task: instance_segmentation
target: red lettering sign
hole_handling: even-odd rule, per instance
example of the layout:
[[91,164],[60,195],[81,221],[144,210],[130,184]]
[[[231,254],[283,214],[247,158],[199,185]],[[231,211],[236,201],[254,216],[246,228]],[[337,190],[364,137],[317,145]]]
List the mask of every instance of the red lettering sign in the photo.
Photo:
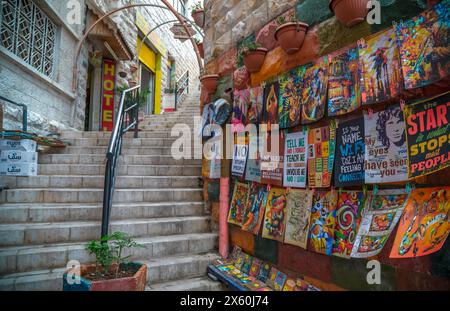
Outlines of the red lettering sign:
[[102,124],[102,131],[112,131],[114,124],[114,103],[115,95],[114,97],[115,83],[115,79],[116,65],[114,61],[105,59],[103,61],[102,74],[103,72],[102,85],[102,118],[101,116]]

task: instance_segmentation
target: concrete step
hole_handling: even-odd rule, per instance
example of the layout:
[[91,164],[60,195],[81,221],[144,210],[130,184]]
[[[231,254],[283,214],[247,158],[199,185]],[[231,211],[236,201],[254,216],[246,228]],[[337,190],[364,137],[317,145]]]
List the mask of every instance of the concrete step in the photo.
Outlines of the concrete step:
[[[142,147],[140,146],[147,147],[171,147],[173,144],[180,137],[171,137],[167,138],[125,138],[123,141],[123,147]],[[64,141],[72,146],[84,146],[88,147],[93,146],[109,146],[110,140],[107,138],[78,138],[74,139],[67,139]],[[192,136],[191,143],[194,139]]]
[[[122,150],[122,155],[168,155],[166,156],[172,155],[172,147],[124,147]],[[106,155],[107,150],[107,146],[84,147],[80,146],[70,146],[68,147],[59,149],[54,151],[54,153],[59,154],[99,154]],[[194,144],[191,144],[189,152],[192,156],[191,158],[194,158],[194,152],[202,152],[202,146],[194,146]],[[185,147],[188,148],[188,146]]]
[[184,279],[173,281],[161,283],[153,284],[146,288],[146,291],[207,291],[221,291],[226,290],[221,283],[217,281],[214,281],[205,276],[204,277],[200,277],[188,279]]
[[[202,165],[202,159],[180,159],[178,160],[169,155],[163,156],[133,155],[121,155],[118,164],[131,165]],[[37,161],[41,164],[106,164],[106,156],[102,154],[40,154]]]

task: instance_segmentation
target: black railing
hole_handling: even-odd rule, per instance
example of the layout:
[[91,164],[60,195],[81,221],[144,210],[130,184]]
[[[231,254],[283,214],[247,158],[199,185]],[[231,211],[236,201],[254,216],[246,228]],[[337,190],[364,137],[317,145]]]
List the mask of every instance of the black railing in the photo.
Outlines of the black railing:
[[184,100],[185,95],[189,93],[189,71],[188,71],[176,82],[175,95],[175,111],[177,108],[179,103]]
[[[0,100],[18,107],[22,108],[22,131],[26,132],[27,130],[28,120],[28,116],[27,107],[25,104],[17,103],[2,96],[0,96]],[[5,110],[4,113],[5,115]]]
[[119,108],[117,112],[113,131],[112,132],[106,157],[107,162],[106,163],[104,184],[103,205],[102,216],[101,237],[108,235],[110,214],[112,206],[115,184],[117,162],[122,150],[123,135],[132,129],[134,130],[134,138],[138,138],[139,114],[139,91],[140,85],[139,85],[123,91],[121,95]]

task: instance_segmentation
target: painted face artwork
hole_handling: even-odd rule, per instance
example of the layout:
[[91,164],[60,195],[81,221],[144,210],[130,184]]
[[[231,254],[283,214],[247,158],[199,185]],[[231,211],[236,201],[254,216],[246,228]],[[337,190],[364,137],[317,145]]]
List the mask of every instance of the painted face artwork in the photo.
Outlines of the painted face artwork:
[[263,123],[268,125],[269,131],[271,128],[271,124],[278,124],[278,105],[279,99],[280,89],[278,81],[273,82],[267,82],[264,89],[264,95],[263,118]]
[[248,120],[250,123],[257,124],[261,121],[263,109],[263,100],[264,90],[259,86],[255,86],[257,87],[254,87],[249,90],[250,94],[250,101],[248,109]]
[[247,203],[249,190],[249,185],[246,183],[236,182],[235,185],[232,199],[229,211],[228,220],[229,223],[235,224],[239,226],[242,226],[244,214],[245,207]]
[[263,220],[265,207],[267,203],[267,198],[268,194],[266,186],[260,185],[256,183],[252,183],[246,207],[244,213],[244,220],[242,230],[250,232],[258,236]]
[[245,90],[235,90],[234,93],[233,111],[232,115],[232,119],[231,124],[232,122],[233,127],[238,128],[238,126],[247,124],[247,111],[250,99],[250,93],[248,89],[243,89]]
[[279,78],[280,84],[280,98],[278,111],[279,121],[279,125],[280,129],[290,128],[296,126],[300,123],[300,119],[301,99],[302,93],[303,79],[305,71],[305,67],[303,65],[302,67],[298,67],[284,74]]
[[276,240],[282,242],[284,238],[285,229],[286,223],[286,197],[284,188],[277,188],[273,187],[269,192],[269,194],[266,205],[264,223],[262,237],[264,238]]

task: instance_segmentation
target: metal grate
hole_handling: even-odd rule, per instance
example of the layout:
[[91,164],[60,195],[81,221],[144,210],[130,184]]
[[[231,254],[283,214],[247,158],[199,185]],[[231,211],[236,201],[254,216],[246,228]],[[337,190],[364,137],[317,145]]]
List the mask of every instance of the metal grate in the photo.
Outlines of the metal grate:
[[1,17],[0,40],[1,45],[27,63],[51,78],[53,74],[56,34],[56,26],[40,8],[31,0],[1,0]]

